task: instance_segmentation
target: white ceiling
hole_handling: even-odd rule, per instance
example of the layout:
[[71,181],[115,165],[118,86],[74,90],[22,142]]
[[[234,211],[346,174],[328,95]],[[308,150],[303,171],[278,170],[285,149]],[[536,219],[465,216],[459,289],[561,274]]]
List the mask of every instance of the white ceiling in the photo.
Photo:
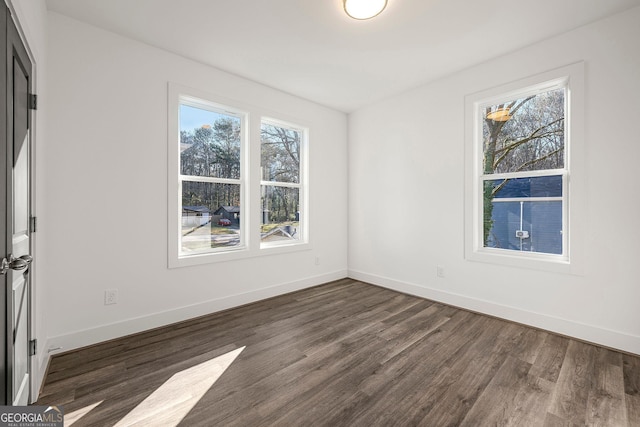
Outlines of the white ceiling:
[[640,5],[640,0],[484,0],[389,0],[385,11],[373,20],[359,21],[348,18],[342,8],[342,0],[47,0],[48,9],[175,53],[252,80],[345,112],[350,112],[370,103],[615,13]]

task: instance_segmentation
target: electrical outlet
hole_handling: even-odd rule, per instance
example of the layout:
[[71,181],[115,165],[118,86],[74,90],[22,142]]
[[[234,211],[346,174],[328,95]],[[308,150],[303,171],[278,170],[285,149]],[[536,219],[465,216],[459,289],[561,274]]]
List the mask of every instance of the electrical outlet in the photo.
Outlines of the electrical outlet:
[[315,264],[316,266],[320,265],[320,257],[316,257],[315,260]]
[[445,276],[445,270],[443,266],[437,266],[436,271],[438,279],[439,278],[444,278]]
[[109,305],[116,304],[118,301],[118,290],[116,289],[107,289],[106,291],[105,289],[104,303],[105,305]]

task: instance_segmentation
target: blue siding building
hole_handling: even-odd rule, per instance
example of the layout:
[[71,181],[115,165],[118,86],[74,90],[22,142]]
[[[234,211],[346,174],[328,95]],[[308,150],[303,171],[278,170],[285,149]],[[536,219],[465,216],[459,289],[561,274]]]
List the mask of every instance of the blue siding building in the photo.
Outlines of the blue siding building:
[[496,193],[492,201],[492,226],[487,244],[488,247],[492,247],[513,250],[555,254],[563,254],[563,205],[562,198],[563,184],[561,175],[529,178],[521,178],[505,180],[501,179],[492,181],[493,189],[503,185]]

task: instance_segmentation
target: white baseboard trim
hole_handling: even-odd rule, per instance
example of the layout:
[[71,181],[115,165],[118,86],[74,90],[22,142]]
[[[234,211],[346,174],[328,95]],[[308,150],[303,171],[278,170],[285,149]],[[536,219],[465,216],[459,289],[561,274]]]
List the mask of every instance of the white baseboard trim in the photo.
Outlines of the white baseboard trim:
[[83,347],[151,329],[194,318],[265,299],[314,286],[340,279],[347,278],[347,270],[341,270],[286,283],[254,290],[250,292],[243,293],[206,301],[165,311],[91,328],[80,330],[57,336],[49,337],[47,347],[40,350],[45,352],[50,348],[60,348],[51,352],[51,355]]
[[445,292],[416,284],[404,282],[355,270],[350,270],[347,277],[393,290],[492,316],[520,323],[610,348],[640,355],[640,336],[637,336],[553,316],[521,309],[463,295]]

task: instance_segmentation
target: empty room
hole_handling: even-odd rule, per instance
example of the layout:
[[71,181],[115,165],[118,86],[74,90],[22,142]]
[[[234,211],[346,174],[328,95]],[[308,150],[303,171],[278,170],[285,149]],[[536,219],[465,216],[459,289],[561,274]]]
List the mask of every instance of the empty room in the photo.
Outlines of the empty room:
[[2,217],[5,246],[0,272],[5,279],[2,426],[37,414],[52,425],[97,426],[640,426],[640,192],[632,175],[639,159],[640,77],[640,0],[504,2],[461,0],[5,0],[0,19],[6,63],[1,69],[3,149]]

